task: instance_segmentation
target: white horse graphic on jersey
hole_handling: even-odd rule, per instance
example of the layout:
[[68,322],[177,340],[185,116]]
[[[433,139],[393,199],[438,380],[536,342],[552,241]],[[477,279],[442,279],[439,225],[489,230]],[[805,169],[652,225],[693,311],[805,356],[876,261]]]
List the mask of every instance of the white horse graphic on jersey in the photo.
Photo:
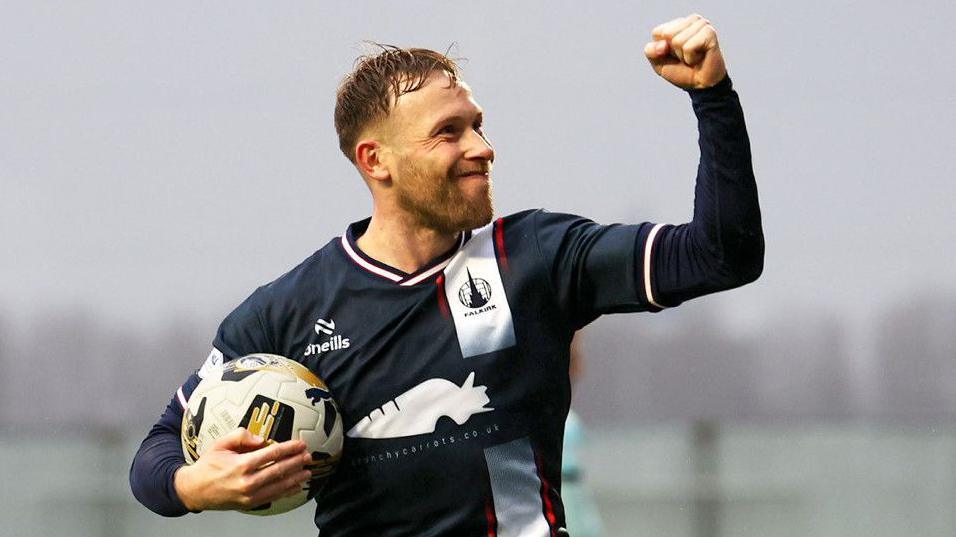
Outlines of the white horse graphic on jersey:
[[434,432],[439,418],[446,416],[463,426],[474,414],[495,410],[484,406],[491,401],[486,394],[487,386],[474,386],[475,373],[471,372],[461,387],[448,380],[440,378],[429,379],[421,383],[382,405],[360,421],[347,432],[347,436],[354,438],[379,439],[394,438],[430,433]]

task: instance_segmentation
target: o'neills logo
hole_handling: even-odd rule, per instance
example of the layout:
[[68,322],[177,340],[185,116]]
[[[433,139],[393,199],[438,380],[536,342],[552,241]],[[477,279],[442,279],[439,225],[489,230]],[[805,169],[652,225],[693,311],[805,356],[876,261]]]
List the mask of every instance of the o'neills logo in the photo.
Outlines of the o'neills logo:
[[327,341],[320,343],[309,344],[302,355],[307,356],[317,355],[326,352],[336,350],[345,349],[350,347],[350,339],[339,335],[332,335],[335,328],[334,320],[325,321],[323,318],[316,321],[315,330],[316,334],[324,334],[332,336]]
[[320,344],[311,344],[307,346],[303,356],[308,356],[330,351],[344,349],[350,347],[350,339],[339,335],[335,335],[328,340]]

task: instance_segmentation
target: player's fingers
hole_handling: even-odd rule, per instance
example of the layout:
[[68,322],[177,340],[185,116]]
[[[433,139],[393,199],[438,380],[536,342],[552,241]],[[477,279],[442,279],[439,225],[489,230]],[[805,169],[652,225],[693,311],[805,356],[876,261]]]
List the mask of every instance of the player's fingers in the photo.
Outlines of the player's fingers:
[[651,35],[654,40],[660,40],[665,38],[663,32],[667,25],[671,24],[681,19],[682,18],[675,18],[670,21],[660,24],[654,27],[651,32]]
[[656,41],[658,42],[648,43],[645,47],[645,55],[656,74],[663,76],[663,69],[670,64],[681,64],[678,60],[669,53],[669,47],[666,41]]
[[262,437],[254,434],[243,428],[244,433],[241,438],[241,441],[236,450],[238,452],[245,453],[260,449],[268,445],[268,441]]
[[249,507],[253,507],[274,501],[289,494],[291,492],[298,492],[302,488],[304,483],[309,479],[310,475],[309,471],[301,471],[288,476],[281,480],[276,481],[257,488],[253,494],[249,497]]
[[689,37],[683,45],[685,61],[689,65],[699,65],[709,50],[716,48],[717,42],[717,36],[716,31],[711,24],[708,23],[700,28],[696,33]]
[[686,17],[680,17],[656,27],[652,32],[652,36],[656,39],[670,40],[676,35],[702,17],[697,14],[693,14]]
[[244,452],[261,447],[263,443],[262,439],[253,435],[247,430],[243,428],[237,428],[216,440],[213,444],[214,448],[237,452]]
[[686,17],[680,21],[680,22],[669,27],[664,32],[664,38],[669,42],[670,48],[670,53],[683,63],[684,60],[683,51],[679,43],[674,42],[675,38],[696,23],[697,19],[690,17]]
[[298,494],[302,491],[304,487],[304,483],[298,483],[284,491],[281,497],[289,497],[294,496]]
[[672,51],[680,60],[689,65],[693,65],[692,57],[694,57],[693,52],[685,46],[692,38],[710,23],[705,19],[701,18],[695,20],[689,25],[676,34],[670,41]]
[[653,60],[666,56],[668,52],[668,45],[666,41],[662,40],[648,42],[643,49],[646,57],[653,62]]
[[708,25],[697,34],[688,41],[684,48],[689,47],[695,59],[689,65],[696,65],[704,62],[708,52],[718,48],[717,39],[717,30],[712,26]]
[[284,480],[291,476],[299,475],[304,470],[311,475],[311,471],[304,469],[307,457],[300,454],[296,456],[290,456],[259,469],[251,475],[249,483],[250,487],[256,488],[268,485],[272,483]]
[[680,28],[682,24],[686,24],[686,17],[678,17],[655,27],[652,31],[652,37],[656,40],[667,40],[674,35],[672,32],[674,28]]
[[267,464],[272,463],[293,455],[304,453],[306,448],[305,443],[300,440],[292,440],[274,444],[268,446],[246,454],[245,464],[249,470],[255,470]]

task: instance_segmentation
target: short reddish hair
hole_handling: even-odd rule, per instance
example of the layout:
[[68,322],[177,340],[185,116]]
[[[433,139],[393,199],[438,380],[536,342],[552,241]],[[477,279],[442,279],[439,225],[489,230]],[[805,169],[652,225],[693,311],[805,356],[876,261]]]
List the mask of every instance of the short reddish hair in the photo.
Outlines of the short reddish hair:
[[337,91],[334,119],[341,150],[350,161],[355,162],[354,148],[362,131],[370,125],[387,117],[396,99],[400,96],[420,89],[428,77],[435,71],[448,73],[453,85],[460,79],[460,72],[457,63],[446,55],[429,49],[417,48],[402,49],[394,46],[374,43],[381,50],[377,53],[361,56],[356,61],[354,70],[344,78]]

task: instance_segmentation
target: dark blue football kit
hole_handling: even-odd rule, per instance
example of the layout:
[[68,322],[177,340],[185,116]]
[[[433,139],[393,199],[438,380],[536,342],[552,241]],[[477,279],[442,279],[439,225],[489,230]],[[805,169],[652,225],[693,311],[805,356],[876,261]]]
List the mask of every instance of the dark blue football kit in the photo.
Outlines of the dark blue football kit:
[[[463,232],[454,248],[411,275],[368,258],[356,245],[369,220],[355,223],[293,270],[257,290],[223,321],[215,337],[209,364],[259,352],[282,355],[302,363],[326,381],[341,410],[346,433],[341,463],[317,499],[315,519],[323,537],[380,536],[566,536],[560,481],[563,427],[570,403],[569,346],[574,332],[605,313],[659,310],[711,292],[732,288],[754,280],[762,270],[763,240],[747,135],[739,102],[728,78],[713,88],[689,91],[698,121],[701,156],[695,192],[694,217],[689,224],[600,225],[578,216],[534,210],[503,217],[480,229]],[[184,405],[203,374],[202,369],[186,381],[143,443],[129,474],[135,496],[149,508],[168,517],[187,513],[173,486],[173,474],[183,463],[179,435]]]

